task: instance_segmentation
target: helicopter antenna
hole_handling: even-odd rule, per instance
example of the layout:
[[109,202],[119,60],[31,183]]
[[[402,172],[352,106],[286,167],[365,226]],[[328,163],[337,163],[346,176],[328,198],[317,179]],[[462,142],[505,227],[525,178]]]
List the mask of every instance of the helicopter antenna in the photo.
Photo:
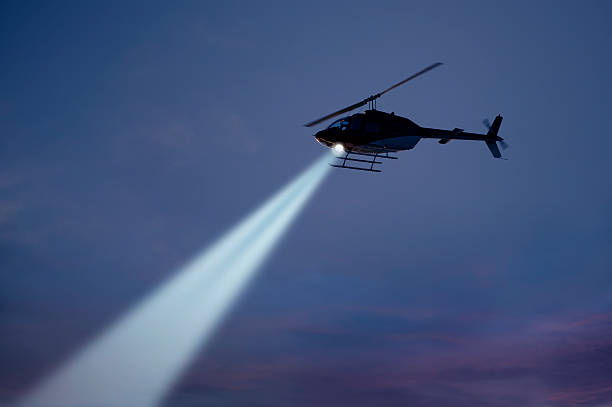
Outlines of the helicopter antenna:
[[429,66],[405,79],[388,88],[377,94],[371,96],[359,102],[342,109],[335,112],[322,117],[309,123],[305,124],[305,127],[311,127],[322,122],[342,114],[353,110],[366,104],[369,104],[369,108],[372,110],[376,110],[376,99],[395,88],[400,86],[409,81],[443,64],[438,62]]

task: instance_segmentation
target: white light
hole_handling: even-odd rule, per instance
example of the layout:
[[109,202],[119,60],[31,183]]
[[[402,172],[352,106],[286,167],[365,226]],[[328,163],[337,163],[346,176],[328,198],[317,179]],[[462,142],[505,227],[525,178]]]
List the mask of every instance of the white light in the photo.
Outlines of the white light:
[[230,231],[211,247],[204,251],[112,325],[21,401],[20,406],[47,407],[105,406],[113,407],[158,405],[201,346],[206,344],[234,301],[275,246],[280,238],[327,174],[329,158],[326,154],[307,169],[297,178]]
[[339,143],[336,143],[333,147],[333,149],[334,153],[338,154],[342,154],[345,150],[343,145]]

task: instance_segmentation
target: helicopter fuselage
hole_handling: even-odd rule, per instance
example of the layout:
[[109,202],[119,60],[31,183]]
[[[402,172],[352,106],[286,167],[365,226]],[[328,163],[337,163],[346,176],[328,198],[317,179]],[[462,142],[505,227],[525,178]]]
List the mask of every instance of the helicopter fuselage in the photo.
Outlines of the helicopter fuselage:
[[376,110],[367,110],[363,113],[359,113],[345,117],[334,122],[327,128],[316,133],[315,137],[318,142],[330,148],[338,149],[342,151],[365,152],[381,152],[388,151],[392,152],[411,149],[423,138],[430,138],[439,139],[439,144],[447,144],[451,139],[490,141],[503,140],[495,134],[487,134],[469,133],[457,128],[449,130],[421,127],[409,119],[397,115]]

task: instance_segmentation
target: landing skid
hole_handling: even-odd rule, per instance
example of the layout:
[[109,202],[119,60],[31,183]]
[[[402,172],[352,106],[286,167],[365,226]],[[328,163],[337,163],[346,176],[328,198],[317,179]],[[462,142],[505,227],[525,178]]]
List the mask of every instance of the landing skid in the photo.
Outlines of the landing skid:
[[[329,165],[337,168],[341,168],[373,172],[382,172],[378,169],[374,169],[374,164],[382,164],[382,161],[377,161],[377,159],[396,159],[399,157],[390,156],[388,152],[377,152],[373,154],[360,152],[350,151],[349,149],[344,156],[340,156],[336,157],[339,161],[342,161],[342,164],[331,164]],[[363,163],[370,164],[369,167],[362,167],[352,166],[346,165],[347,161]],[[351,154],[360,156],[371,157],[371,160],[354,158],[349,157]]]

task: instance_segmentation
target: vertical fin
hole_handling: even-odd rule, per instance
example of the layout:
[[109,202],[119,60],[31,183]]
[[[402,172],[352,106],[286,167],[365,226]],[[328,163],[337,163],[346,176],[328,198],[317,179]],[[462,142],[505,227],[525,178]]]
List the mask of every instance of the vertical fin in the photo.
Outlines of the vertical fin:
[[503,118],[501,115],[497,115],[494,120],[488,131],[487,136],[491,138],[490,140],[486,140],[485,142],[492,154],[496,158],[501,158],[501,154],[496,142],[501,139],[497,136]]
[[492,125],[491,125],[487,134],[488,136],[497,137],[497,134],[501,125],[501,124],[503,117],[499,115],[494,119],[494,120]]
[[495,141],[485,141],[487,146],[495,158],[501,158],[501,154],[499,149]]

